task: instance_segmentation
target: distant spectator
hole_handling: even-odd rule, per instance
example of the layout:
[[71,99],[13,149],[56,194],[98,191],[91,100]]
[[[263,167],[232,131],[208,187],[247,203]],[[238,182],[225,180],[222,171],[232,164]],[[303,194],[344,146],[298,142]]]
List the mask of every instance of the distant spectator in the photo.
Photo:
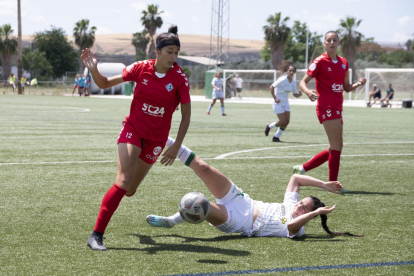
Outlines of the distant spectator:
[[90,78],[89,74],[86,78],[85,85],[85,96],[91,97],[90,96],[90,88],[89,90],[90,82]]
[[[394,91],[392,87],[392,84],[389,84],[389,90],[388,88],[386,97],[380,100],[383,107],[387,107],[389,104],[390,108],[392,106],[389,102],[392,98],[393,100],[394,92]],[[385,102],[387,103],[384,103]]]
[[375,105],[376,102],[381,99],[381,91],[378,87],[377,84],[373,84],[373,91],[370,93],[369,98],[369,102],[367,103],[367,107],[371,107],[371,99],[375,99],[374,100],[372,104],[373,105]]
[[241,96],[243,85],[244,83],[242,78],[240,78],[238,74],[236,74],[236,78],[234,80],[236,85],[237,97],[242,98],[242,94]]
[[78,88],[79,96],[82,96],[83,92],[84,94],[85,83],[86,81],[82,74],[79,75],[78,84]]
[[11,87],[12,85],[13,91],[12,93],[14,94],[14,89],[17,87],[15,86],[16,78],[15,76],[12,72],[11,74],[8,78],[6,84],[9,84]]
[[236,90],[234,86],[234,83],[233,78],[231,75],[226,81],[226,98],[231,98],[232,94],[233,91],[234,94],[234,98],[236,95]]
[[78,81],[79,75],[77,74],[74,81],[74,85],[72,95],[72,97],[74,93],[78,86]]
[[23,77],[22,75],[21,81],[20,81],[22,89],[22,93],[24,94],[24,91],[25,85],[29,85],[29,83],[24,75]]

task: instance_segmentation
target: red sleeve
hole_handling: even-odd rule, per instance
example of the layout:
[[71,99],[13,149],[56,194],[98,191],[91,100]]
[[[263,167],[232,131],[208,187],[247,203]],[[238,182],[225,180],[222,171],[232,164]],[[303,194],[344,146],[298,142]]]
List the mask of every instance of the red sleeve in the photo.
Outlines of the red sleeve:
[[307,72],[307,74],[313,78],[315,78],[318,74],[320,70],[321,64],[320,65],[320,60],[318,61],[315,59],[311,64],[308,69]]
[[191,102],[190,93],[190,87],[187,76],[185,76],[185,78],[178,90],[178,94],[180,101],[181,104],[185,104]]
[[136,62],[124,68],[122,72],[122,77],[124,81],[136,81],[142,69],[142,65],[140,62]]

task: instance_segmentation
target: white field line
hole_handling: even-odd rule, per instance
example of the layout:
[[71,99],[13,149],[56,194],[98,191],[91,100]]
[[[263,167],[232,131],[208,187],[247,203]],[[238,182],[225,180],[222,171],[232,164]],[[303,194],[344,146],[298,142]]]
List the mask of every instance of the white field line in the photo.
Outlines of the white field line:
[[[252,152],[256,151],[271,150],[287,149],[291,148],[312,147],[324,146],[328,146],[330,144],[317,144],[315,145],[300,145],[294,146],[274,147],[270,147],[254,149],[232,152],[220,155],[214,158],[215,159],[224,159],[229,156],[232,155],[242,153]],[[413,144],[414,142],[377,142],[376,145],[379,144]],[[371,145],[374,143],[344,143],[344,145]],[[344,156],[346,155],[342,155],[340,156]]]
[[[13,165],[42,165],[65,164],[72,164],[95,163],[114,163],[118,161],[114,160],[107,160],[105,161],[73,161],[51,162],[38,162],[16,163],[0,163],[0,166]],[[305,158],[309,158],[312,156],[268,156],[266,157],[252,157],[230,158],[226,159],[222,158],[219,159],[215,158],[203,158],[203,160],[238,160],[261,159],[284,159]],[[367,154],[345,155],[341,155],[341,157],[356,157],[379,156],[414,156],[414,153],[395,154],[389,153],[391,154]],[[157,160],[158,163],[161,160]],[[178,159],[175,160],[178,161]]]

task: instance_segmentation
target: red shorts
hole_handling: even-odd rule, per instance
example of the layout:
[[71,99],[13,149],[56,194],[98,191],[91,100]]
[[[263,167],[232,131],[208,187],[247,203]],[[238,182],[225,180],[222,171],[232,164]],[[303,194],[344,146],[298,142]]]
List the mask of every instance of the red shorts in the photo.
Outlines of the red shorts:
[[340,109],[332,107],[317,107],[316,110],[317,116],[321,124],[325,121],[328,120],[341,119],[341,123],[343,124],[342,112]]
[[140,136],[130,122],[123,121],[123,126],[119,134],[118,138],[117,143],[125,143],[132,144],[142,149],[141,150],[139,157],[141,159],[148,164],[154,164],[157,160],[163,150],[165,146],[166,142],[156,142],[145,139]]

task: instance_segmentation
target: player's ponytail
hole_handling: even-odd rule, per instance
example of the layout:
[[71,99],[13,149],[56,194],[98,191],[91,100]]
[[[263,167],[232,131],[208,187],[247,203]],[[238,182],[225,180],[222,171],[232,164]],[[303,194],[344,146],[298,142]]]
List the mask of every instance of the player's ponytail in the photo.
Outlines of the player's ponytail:
[[[321,219],[321,223],[323,228],[328,234],[333,235],[346,235],[350,236],[363,237],[363,235],[358,235],[352,234],[348,232],[334,232],[329,229],[327,225],[327,219],[328,219],[327,215],[323,214],[320,215]],[[313,202],[313,206],[314,206],[312,211],[313,211],[321,207],[325,207],[326,205],[317,198],[312,196],[310,196]]]
[[295,70],[295,74],[297,70],[293,63],[293,62],[285,60],[282,60],[281,64],[277,67],[278,70],[285,73],[289,70],[290,67],[293,67]]
[[174,45],[180,47],[180,41],[178,35],[178,27],[175,25],[173,25],[169,27],[168,32],[164,33],[162,33],[156,37],[156,49],[160,49],[167,46]]

